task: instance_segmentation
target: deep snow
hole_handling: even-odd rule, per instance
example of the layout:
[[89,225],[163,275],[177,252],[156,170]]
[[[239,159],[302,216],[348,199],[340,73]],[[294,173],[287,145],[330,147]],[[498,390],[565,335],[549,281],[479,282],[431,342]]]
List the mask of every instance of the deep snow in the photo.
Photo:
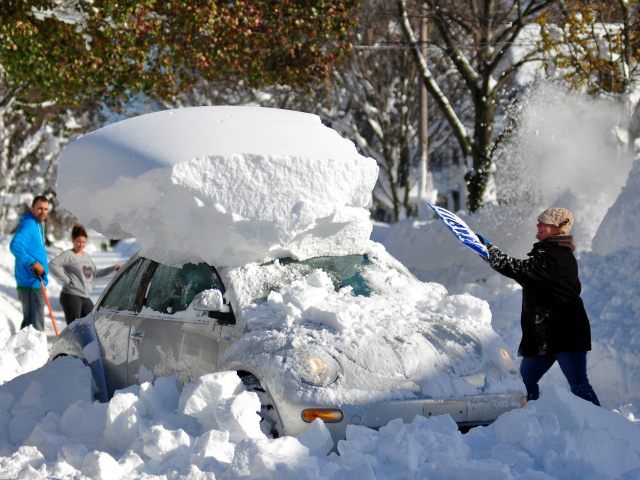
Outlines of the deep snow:
[[289,256],[301,259],[325,255],[346,255],[362,251],[372,231],[367,209],[378,171],[375,160],[359,155],[353,143],[321,123],[319,117],[306,113],[266,108],[217,106],[185,108],[152,113],[114,123],[82,137],[64,149],[60,156],[57,183],[57,191],[60,203],[90,227],[112,238],[136,237],[140,242],[145,256],[169,264],[180,264],[190,261],[204,261],[212,265],[236,266],[251,262]]
[[[633,242],[640,232],[636,223],[617,230],[613,251],[585,248],[578,252],[584,299],[593,324],[594,350],[589,354],[590,378],[605,408],[598,408],[570,394],[563,377],[555,367],[543,381],[541,399],[503,415],[489,427],[476,428],[462,436],[450,417],[417,418],[407,425],[395,420],[378,431],[352,426],[333,454],[327,432],[319,422],[303,435],[272,440],[264,438],[257,427],[256,396],[244,391],[234,373],[211,374],[180,390],[174,378],[164,378],[119,392],[108,404],[91,403],[89,371],[78,360],[64,359],[37,369],[46,360],[47,338],[30,329],[12,336],[6,327],[0,330],[5,345],[0,354],[0,456],[0,478],[375,478],[490,478],[503,479],[640,478],[640,370],[638,313],[640,253]],[[375,227],[373,235],[423,279],[443,282],[451,293],[466,292],[483,299],[457,303],[456,314],[472,317],[490,305],[492,325],[514,350],[518,342],[520,290],[511,282],[491,273],[483,262],[456,244],[436,220]],[[597,220],[575,209],[578,227],[583,222],[597,222],[591,231],[608,246],[607,237],[625,219],[637,215],[636,203],[640,193],[640,169],[637,162],[619,199],[604,216],[600,231]],[[7,249],[9,238],[0,238],[0,316],[13,323],[20,317],[11,274],[12,257]],[[478,229],[500,247],[518,254],[533,238],[535,223],[531,227],[505,235],[506,229]],[[508,220],[513,211],[493,207],[464,219],[473,227],[492,224],[486,218]],[[94,253],[100,267],[113,262],[114,253]],[[610,195],[612,204],[618,193],[613,185],[612,192],[598,191],[599,198]],[[52,281],[51,296],[56,298],[59,287]],[[583,187],[577,180],[566,191]],[[542,200],[553,203],[556,197]],[[590,231],[583,226],[575,231]]]

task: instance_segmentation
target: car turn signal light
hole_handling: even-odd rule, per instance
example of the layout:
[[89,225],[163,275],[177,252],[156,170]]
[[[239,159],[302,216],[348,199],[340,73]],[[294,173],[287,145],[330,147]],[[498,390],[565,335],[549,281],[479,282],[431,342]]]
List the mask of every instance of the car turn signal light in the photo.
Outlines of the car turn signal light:
[[302,419],[306,422],[311,423],[317,418],[321,419],[326,423],[336,423],[342,421],[343,417],[342,411],[338,409],[327,409],[319,408],[317,409],[306,409],[302,411]]

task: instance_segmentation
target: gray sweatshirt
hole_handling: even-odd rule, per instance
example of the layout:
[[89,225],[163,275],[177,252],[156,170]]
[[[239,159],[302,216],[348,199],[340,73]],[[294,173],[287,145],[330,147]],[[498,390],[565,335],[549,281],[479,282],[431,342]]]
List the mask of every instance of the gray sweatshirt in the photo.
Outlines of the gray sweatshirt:
[[96,265],[88,254],[85,251],[82,256],[78,256],[72,249],[63,252],[49,262],[49,269],[53,276],[63,282],[62,292],[69,294],[89,298],[91,291],[94,277],[99,277],[107,275],[115,270],[114,266],[101,269],[97,269]]

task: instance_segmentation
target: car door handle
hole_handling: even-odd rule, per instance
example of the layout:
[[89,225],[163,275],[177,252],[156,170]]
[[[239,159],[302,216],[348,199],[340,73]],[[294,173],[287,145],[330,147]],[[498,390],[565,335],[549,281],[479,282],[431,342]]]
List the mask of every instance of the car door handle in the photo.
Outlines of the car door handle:
[[143,331],[141,330],[133,330],[130,334],[130,339],[134,340],[136,342],[140,342],[144,339],[145,335]]

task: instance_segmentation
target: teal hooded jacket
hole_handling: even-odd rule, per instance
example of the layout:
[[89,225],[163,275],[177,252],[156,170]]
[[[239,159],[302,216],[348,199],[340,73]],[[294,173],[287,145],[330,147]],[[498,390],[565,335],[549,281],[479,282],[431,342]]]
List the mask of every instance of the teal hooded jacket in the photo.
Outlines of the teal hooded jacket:
[[44,285],[48,284],[48,263],[45,245],[44,231],[43,226],[29,210],[21,218],[15,234],[10,244],[10,249],[15,258],[15,266],[14,273],[18,287],[41,289],[40,282],[30,267],[37,261],[44,267],[45,272],[43,276]]

